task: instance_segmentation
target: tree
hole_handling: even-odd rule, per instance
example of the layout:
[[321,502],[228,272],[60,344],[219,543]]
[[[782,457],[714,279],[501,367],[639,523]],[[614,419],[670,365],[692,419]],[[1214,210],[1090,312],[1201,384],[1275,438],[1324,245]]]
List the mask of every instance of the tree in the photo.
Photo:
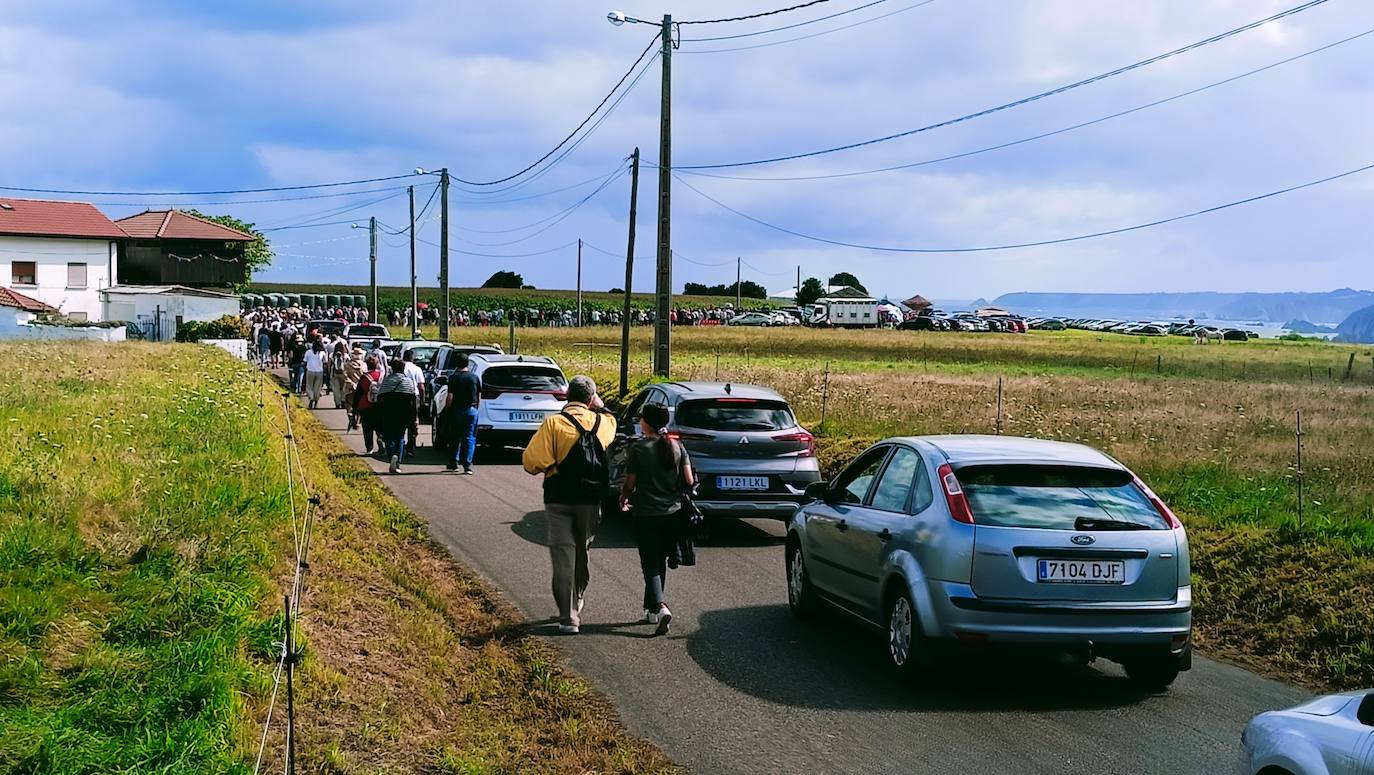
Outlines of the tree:
[[[244,280],[235,287],[236,293],[245,290],[251,282],[254,272],[271,264],[273,254],[265,236],[251,223],[243,221],[228,215],[208,215],[193,209],[185,210],[187,214],[254,236],[256,241],[245,244],[242,259],[244,267]],[[225,243],[231,246],[239,243]]]
[[814,277],[808,277],[802,284],[796,295],[796,304],[800,307],[807,307],[815,303],[817,300],[825,295],[825,288],[819,279]]
[[[689,282],[684,284],[684,295],[734,297],[736,293],[736,284],[707,286],[706,284]],[[761,285],[752,281],[743,281],[740,285],[740,295],[744,298],[767,299],[767,290]]]
[[482,284],[481,288],[502,288],[519,289],[525,284],[522,275],[514,272],[502,270],[497,272],[492,275]]
[[613,288],[608,291],[608,293],[613,294],[624,295],[624,289],[620,288]]
[[832,286],[847,286],[852,287],[865,294],[869,292],[864,285],[852,274],[848,272],[840,272],[830,277],[829,284]]

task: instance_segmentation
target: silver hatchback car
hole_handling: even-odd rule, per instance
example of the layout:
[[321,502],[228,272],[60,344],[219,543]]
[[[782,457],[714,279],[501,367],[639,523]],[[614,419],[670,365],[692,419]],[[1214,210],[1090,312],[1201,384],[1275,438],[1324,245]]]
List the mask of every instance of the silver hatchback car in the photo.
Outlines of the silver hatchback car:
[[834,481],[814,484],[790,522],[786,542],[789,605],[795,614],[805,617],[822,599],[887,632],[889,660],[901,672],[913,672],[931,661],[941,648],[957,644],[1040,646],[1121,662],[1130,678],[1149,689],[1163,689],[1191,665],[1191,595],[1188,544],[1183,526],[1164,503],[1124,465],[1102,453],[1082,445],[1023,438],[969,435],[890,438],[859,455]]

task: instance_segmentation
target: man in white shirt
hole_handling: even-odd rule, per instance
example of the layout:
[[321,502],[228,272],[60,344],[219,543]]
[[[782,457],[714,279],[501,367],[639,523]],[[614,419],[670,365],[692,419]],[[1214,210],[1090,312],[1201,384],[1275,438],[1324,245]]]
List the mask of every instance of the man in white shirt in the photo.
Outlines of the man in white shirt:
[[[421,406],[428,398],[425,394],[426,383],[424,373],[414,362],[414,350],[406,349],[402,354],[402,359],[404,363],[404,375],[412,380],[416,387],[416,393]],[[407,457],[414,457],[414,451],[418,445],[418,412],[416,412],[416,419],[412,420],[408,433],[406,452]]]
[[306,391],[309,397],[309,409],[315,409],[318,402],[324,382],[325,366],[328,357],[320,340],[316,339],[304,356]]

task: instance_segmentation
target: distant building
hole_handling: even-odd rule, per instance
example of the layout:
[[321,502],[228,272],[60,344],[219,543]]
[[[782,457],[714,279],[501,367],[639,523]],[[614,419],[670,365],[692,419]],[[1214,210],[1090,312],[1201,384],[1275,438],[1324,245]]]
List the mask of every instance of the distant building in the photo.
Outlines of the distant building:
[[73,320],[99,321],[103,319],[99,291],[111,285],[120,242],[128,237],[117,225],[89,203],[0,198],[0,282],[23,296],[52,307]]
[[243,260],[247,246],[256,240],[254,236],[179,210],[149,210],[114,221],[127,236],[121,247],[114,285],[141,285],[228,289],[247,280],[246,266]]
[[58,312],[54,307],[6,287],[0,286],[0,332],[20,326],[28,325],[40,316]]
[[167,341],[173,339],[181,324],[188,321],[211,321],[227,315],[236,315],[240,307],[238,295],[218,290],[180,286],[117,285],[101,291],[105,309],[105,319],[124,321],[129,324],[130,336],[155,341]]

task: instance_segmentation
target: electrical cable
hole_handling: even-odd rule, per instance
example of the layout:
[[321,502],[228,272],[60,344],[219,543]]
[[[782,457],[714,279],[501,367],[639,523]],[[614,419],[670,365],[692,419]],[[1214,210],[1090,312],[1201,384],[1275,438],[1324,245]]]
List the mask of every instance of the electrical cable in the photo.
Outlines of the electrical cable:
[[333,193],[301,196],[232,200],[178,202],[124,201],[92,201],[87,203],[100,206],[119,207],[143,207],[151,209],[180,208],[200,206],[255,204],[312,200],[344,197],[363,194],[406,190],[406,186],[394,186]]
[[887,0],[871,0],[871,2],[852,8],[805,21],[768,29],[738,34],[695,38],[683,38],[682,42],[699,42],[729,40],[758,36],[809,25],[859,11],[889,1]]
[[742,16],[716,19],[674,22],[679,25],[690,25],[711,24],[744,21],[776,15],[802,9],[831,1],[829,0],[811,0],[797,5],[765,12]]
[[[1363,32],[1249,71],[1168,97],[1156,100],[1104,116],[1065,127],[1019,139],[977,149],[909,163],[871,169],[824,174],[789,176],[753,176],[725,175],[679,169],[673,171],[695,176],[729,180],[762,181],[806,181],[853,177],[914,168],[967,157],[1043,139],[1101,123],[1164,104],[1267,71],[1355,40],[1374,34],[1374,28]],[[652,168],[658,166],[650,162],[643,162]]]
[[[457,204],[464,205],[493,205],[532,200],[574,189],[604,180],[605,174],[600,174],[594,177],[562,187],[524,196],[501,199],[477,200],[458,200]],[[618,170],[620,165],[616,165]]]
[[[583,246],[592,250],[614,258],[623,259],[624,255],[603,249],[583,239]],[[635,256],[632,260],[637,261],[652,260],[657,259],[655,255],[650,254],[643,256]]]
[[740,217],[770,229],[808,240],[838,246],[881,252],[934,254],[939,253],[962,253],[985,252],[1036,247],[1086,240],[1149,228],[1199,216],[1316,186],[1374,169],[1374,163],[1312,181],[1179,215],[1130,226],[1062,238],[988,246],[945,248],[916,248],[869,245],[830,239],[807,234],[776,225],[742,212],[706,194],[675,175],[679,182],[707,200]]
[[543,227],[523,237],[508,242],[486,243],[459,238],[455,238],[467,244],[483,247],[496,247],[514,244],[529,239],[546,231],[572,215],[575,211],[602,192],[619,177],[623,177],[626,171],[622,169],[608,178],[597,188],[577,202],[561,211],[540,220],[511,229],[486,231],[467,229],[460,230],[478,233],[493,234],[511,233],[543,225]]
[[550,150],[534,162],[513,174],[489,181],[474,181],[451,176],[451,179],[466,185],[477,186],[492,186],[512,180],[521,176],[538,166],[557,152],[582,130],[612,98],[650,52],[661,35],[661,31],[653,37],[645,48],[608,93],[575,129]]
[[1027,97],[944,121],[880,137],[819,150],[741,162],[694,165],[683,165],[675,169],[716,169],[760,165],[823,155],[872,145],[959,123],[1024,105],[1150,65],[1158,62],[1237,35],[1268,23],[1282,19],[1323,4],[1329,0],[1309,0],[1302,4],[1267,17],[1167,52],[1106,72]]
[[[519,254],[495,254],[467,251],[450,247],[450,252],[472,256],[494,258],[524,258],[550,254],[576,246],[578,241],[574,240],[562,245],[545,250]],[[417,241],[435,247],[441,247],[438,243],[428,240],[421,239],[417,237]]]
[[287,226],[279,226],[261,229],[263,232],[280,230],[284,228],[299,228],[311,225],[317,220],[355,211],[399,197],[402,192],[398,191],[386,196],[351,206],[336,208],[318,213],[312,217],[298,223]]
[[780,272],[774,272],[763,270],[741,259],[741,262],[743,266],[747,267],[756,273],[767,276],[792,276],[792,271],[791,270]]
[[68,190],[25,187],[0,186],[0,190],[19,191],[36,193],[78,195],[91,196],[201,196],[305,190],[355,185],[404,179],[432,173],[407,173],[409,174],[316,184],[258,188],[209,191],[114,191]]
[[680,259],[688,263],[703,267],[713,268],[725,266],[735,262],[726,261],[717,263],[702,262],[694,260],[684,255],[678,251],[674,250],[672,252],[673,257]]
[[[437,195],[440,186],[436,185],[432,190],[430,196],[416,216],[416,223],[423,223],[425,215]],[[392,235],[399,235],[407,233],[409,226],[397,228],[378,219],[378,223],[382,227],[381,232]]]
[[764,48],[812,39],[864,25],[931,4],[936,0],[921,0],[921,1],[873,17],[837,27],[809,34],[750,45],[710,49],[681,49],[678,54],[711,54],[736,52]]

